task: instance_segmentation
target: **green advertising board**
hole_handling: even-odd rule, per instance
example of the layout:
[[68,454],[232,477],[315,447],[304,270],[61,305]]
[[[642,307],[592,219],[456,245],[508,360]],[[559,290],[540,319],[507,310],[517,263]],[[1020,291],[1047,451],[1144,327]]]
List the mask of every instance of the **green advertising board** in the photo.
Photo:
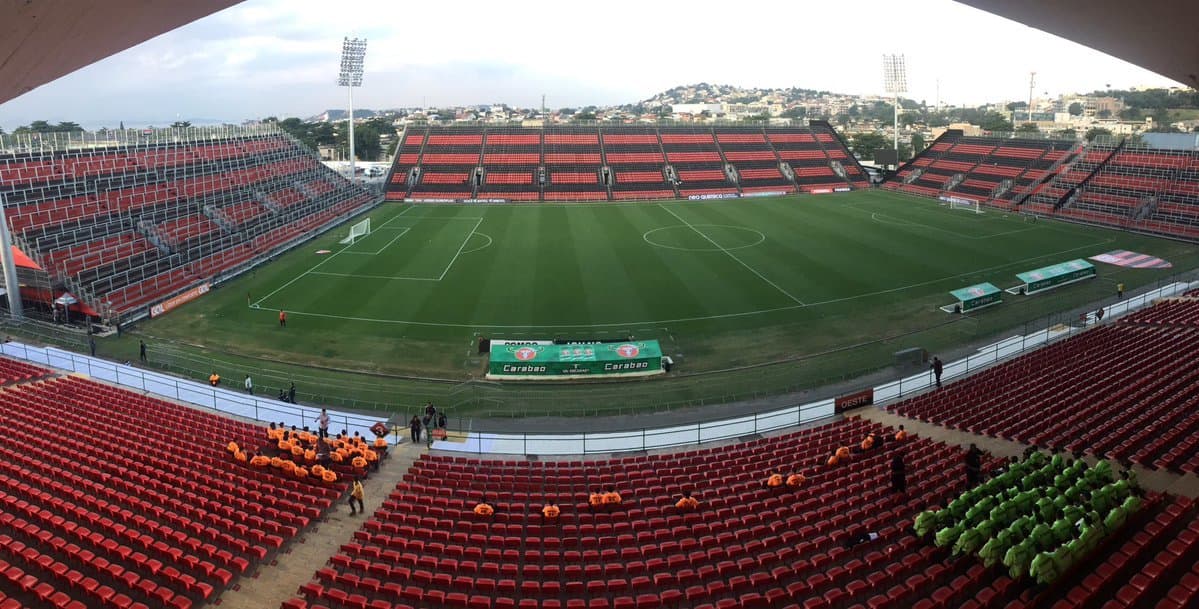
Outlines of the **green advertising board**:
[[1069,261],[1038,269],[1017,274],[1017,278],[1024,286],[1024,294],[1030,294],[1073,282],[1095,277],[1096,273],[1095,267],[1087,261],[1079,259]]
[[951,295],[958,301],[962,312],[968,311],[1000,303],[1002,291],[991,283],[982,283],[951,291]]
[[577,378],[630,376],[644,376],[662,373],[662,353],[657,340],[607,343],[569,344],[549,344],[545,341],[531,341],[527,343],[491,344],[487,378],[501,380],[549,380]]

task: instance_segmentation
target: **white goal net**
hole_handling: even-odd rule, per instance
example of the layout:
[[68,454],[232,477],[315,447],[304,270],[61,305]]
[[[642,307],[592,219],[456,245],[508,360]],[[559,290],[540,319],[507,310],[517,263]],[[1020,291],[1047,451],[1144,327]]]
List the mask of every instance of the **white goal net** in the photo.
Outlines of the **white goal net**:
[[972,200],[953,198],[948,201],[950,209],[957,209],[971,211],[975,213],[982,213],[979,202],[976,200]]
[[368,218],[353,225],[350,230],[349,236],[340,241],[341,244],[351,244],[355,242],[357,238],[365,236],[370,233],[370,219]]

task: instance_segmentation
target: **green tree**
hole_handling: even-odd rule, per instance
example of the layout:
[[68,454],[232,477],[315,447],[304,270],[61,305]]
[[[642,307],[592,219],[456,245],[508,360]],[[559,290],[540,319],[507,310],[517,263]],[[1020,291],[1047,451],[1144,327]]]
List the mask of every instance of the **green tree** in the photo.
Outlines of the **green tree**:
[[1144,119],[1144,113],[1138,108],[1129,107],[1119,112],[1119,118],[1128,121],[1140,121]]
[[1034,133],[1039,132],[1039,129],[1035,123],[1028,122],[1022,124],[1016,128],[1016,132],[1027,133]]
[[911,147],[913,152],[917,154],[925,149],[926,143],[922,135],[918,133],[912,135],[911,140]]
[[1018,109],[1022,109],[1027,108],[1028,105],[1027,102],[1019,101],[1017,102],[1012,102],[1007,104],[1006,107],[1007,110],[1013,112]]
[[83,128],[78,123],[70,121],[63,122],[60,122],[54,126],[53,131],[58,132],[74,132],[83,131]]
[[1083,114],[1084,106],[1078,102],[1074,102],[1069,105],[1068,110],[1069,114],[1073,116],[1079,116]]
[[1067,128],[1057,131],[1053,132],[1053,136],[1065,139],[1077,139],[1077,131],[1071,128]]
[[1112,132],[1106,128],[1096,127],[1088,130],[1083,137],[1089,142],[1094,141],[1097,137],[1104,136],[1111,136]]
[[873,160],[875,151],[879,149],[890,148],[893,144],[883,134],[871,132],[854,134],[849,141],[851,151],[860,158],[868,160]]
[[988,131],[997,132],[1009,132],[1013,130],[1013,123],[1000,114],[993,111],[982,116],[978,123],[981,128]]
[[802,119],[806,117],[807,109],[802,106],[794,106],[783,111],[780,116],[787,119]]
[[593,111],[581,111],[576,113],[572,116],[572,120],[579,121],[592,121],[596,120],[597,114]]
[[1151,115],[1150,115],[1156,125],[1168,125],[1170,122],[1170,114],[1168,109],[1164,107],[1158,107],[1153,110]]
[[176,121],[171,124],[171,128],[176,129],[184,129],[189,128],[193,125],[188,121]]

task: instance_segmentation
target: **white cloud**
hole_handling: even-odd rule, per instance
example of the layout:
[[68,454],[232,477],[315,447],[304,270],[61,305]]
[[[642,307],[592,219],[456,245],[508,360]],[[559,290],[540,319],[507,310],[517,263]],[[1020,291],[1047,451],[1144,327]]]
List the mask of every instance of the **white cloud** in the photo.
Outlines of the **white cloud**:
[[1029,71],[1038,71],[1037,96],[1143,84],[1174,85],[1170,80],[1081,46],[948,0],[917,0],[899,5],[885,0],[808,0],[799,4],[753,0],[726,5],[611,0],[602,4],[526,0],[515,5],[474,0],[452,3],[357,0],[335,3],[313,0],[248,0],[229,9],[163,35],[0,106],[0,125],[8,129],[35,119],[74,120],[89,125],[158,121],[175,115],[232,120],[276,114],[307,115],[344,104],[344,91],[334,86],[342,36],[366,36],[369,40],[364,87],[354,93],[360,108],[502,102],[535,106],[545,92],[552,107],[632,102],[672,86],[702,81],[750,86],[796,86],[854,93],[881,93],[881,55],[889,51],[906,54],[911,97],[934,102],[938,95],[947,104],[1027,98]]

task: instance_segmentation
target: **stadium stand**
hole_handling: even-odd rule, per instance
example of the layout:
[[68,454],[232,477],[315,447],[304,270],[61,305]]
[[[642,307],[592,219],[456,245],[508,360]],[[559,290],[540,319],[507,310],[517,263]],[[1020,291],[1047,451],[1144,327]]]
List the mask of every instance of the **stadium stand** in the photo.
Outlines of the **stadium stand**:
[[778,157],[767,141],[765,131],[760,128],[718,128],[715,131],[716,138],[725,158],[735,170],[742,193],[750,193],[761,192],[765,193],[794,192],[796,188],[793,182],[782,173]]
[[1146,467],[1189,472],[1199,471],[1199,459],[1195,450],[1199,443],[1199,394],[1195,390],[1199,369],[1190,364],[1199,356],[1199,328],[1194,325],[1195,306],[1184,303],[1160,305],[1004,363],[950,385],[943,390],[915,397],[888,407],[895,413],[952,428],[1053,448],[1087,452],[1120,460],[1130,460]]
[[[459,199],[473,197],[482,180],[483,130],[479,128],[468,128],[450,129],[432,126],[427,131],[419,158],[420,170],[415,182],[408,185],[412,196],[423,195],[427,198]],[[511,161],[511,156],[503,159]]]
[[544,129],[545,201],[595,200],[608,200],[608,189],[602,175],[603,157],[599,134],[595,128],[575,128],[556,127]]
[[[153,607],[185,609],[215,598],[235,579],[271,557],[324,512],[344,490],[344,484],[316,484],[251,469],[230,459],[224,447],[231,440],[250,448],[266,442],[262,427],[234,421],[75,376],[13,385],[0,395],[7,440],[0,466],[0,585],[6,608],[30,607],[139,609]],[[50,371],[2,358],[0,372],[10,378],[46,377]],[[80,435],[62,430],[87,430]]]
[[667,180],[664,170],[665,158],[656,130],[652,128],[624,128],[617,130],[606,127],[601,135],[607,165],[612,173],[611,191],[614,200],[646,199],[669,199],[677,196],[674,186]]
[[542,192],[539,180],[539,168],[542,162],[541,153],[542,145],[540,129],[489,129],[485,135],[485,144],[483,152],[483,179],[478,188],[478,198],[499,198],[522,201],[539,200]]
[[905,164],[883,188],[930,197],[951,196],[973,199],[987,205],[1078,221],[1190,239],[1199,237],[1199,151],[1183,151],[1133,147],[1126,142],[1096,142],[1085,146],[1072,141],[1017,139],[986,137],[963,137],[959,131],[950,130],[914,159]]
[[233,274],[374,202],[370,195],[321,165],[307,149],[274,129],[244,129],[165,136],[158,132],[60,150],[0,156],[0,183],[15,244],[46,272],[48,284],[63,286],[102,317],[131,319],[146,314],[146,306],[199,284]]
[[[518,128],[498,127],[407,128],[387,180],[387,200],[421,199],[574,200],[626,200],[784,192],[830,192],[836,189],[869,187],[865,172],[828,124],[814,121],[810,127],[782,128],[736,127],[653,127],[630,126]],[[479,161],[471,163],[476,143],[484,143]]]
[[[782,436],[715,448],[596,461],[495,460],[423,455],[371,519],[280,608],[387,609],[428,606],[480,609],[721,607],[750,609],[763,608],[1034,607],[1050,596],[1091,602],[1116,595],[1124,606],[1150,606],[1169,592],[1181,600],[1195,593],[1173,584],[1199,560],[1198,523],[1191,500],[1150,493],[1115,545],[1097,550],[1094,573],[1068,572],[1050,592],[919,540],[910,532],[913,516],[926,506],[945,505],[964,490],[962,449],[919,438],[887,442],[836,466],[819,465],[839,446],[854,446],[869,432],[891,435],[895,430],[852,418]],[[763,483],[768,473],[803,471],[808,479],[799,490],[772,490]],[[891,457],[902,453],[910,482],[906,494],[893,493],[887,485]],[[588,494],[611,487],[623,496],[619,507],[590,509]],[[673,505],[683,489],[693,490],[700,503],[696,511],[681,511]],[[562,507],[555,521],[544,520],[539,510],[549,500]],[[472,507],[485,500],[496,509],[492,516],[476,516]],[[1149,576],[1137,573],[1151,558],[1161,561]],[[984,459],[987,472],[1000,461]]]

